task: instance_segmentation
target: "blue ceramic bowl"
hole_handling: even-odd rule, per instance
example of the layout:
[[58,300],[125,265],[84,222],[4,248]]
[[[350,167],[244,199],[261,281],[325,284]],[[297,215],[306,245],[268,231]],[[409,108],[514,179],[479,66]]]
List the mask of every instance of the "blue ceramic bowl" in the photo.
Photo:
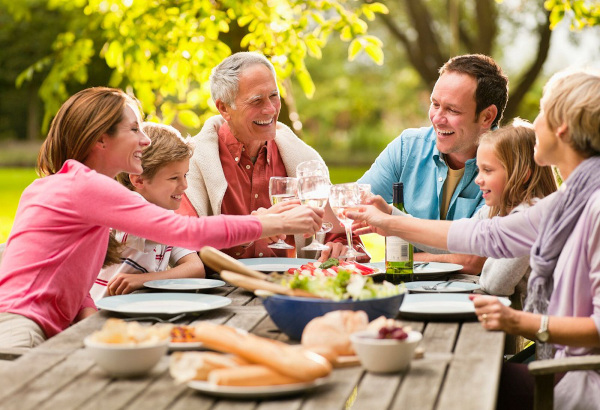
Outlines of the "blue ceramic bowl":
[[336,301],[331,300],[280,295],[272,295],[261,300],[271,318],[278,328],[290,338],[296,340],[300,340],[304,329],[310,320],[332,311],[339,310],[365,311],[370,321],[382,316],[389,318],[395,318],[399,313],[399,309],[404,297],[404,293],[390,297],[356,301],[352,300]]

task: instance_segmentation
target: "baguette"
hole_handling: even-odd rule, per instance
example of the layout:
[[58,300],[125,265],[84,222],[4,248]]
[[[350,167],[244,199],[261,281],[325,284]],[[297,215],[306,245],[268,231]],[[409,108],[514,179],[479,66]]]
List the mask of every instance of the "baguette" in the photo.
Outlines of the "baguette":
[[220,353],[208,352],[175,352],[171,357],[169,367],[171,376],[179,383],[183,383],[192,380],[207,380],[209,373],[215,369],[232,368],[236,368],[242,365],[248,364],[248,362],[238,357],[225,355]]
[[198,339],[210,349],[237,355],[252,363],[265,365],[284,375],[304,381],[311,381],[326,376],[331,372],[332,366],[326,359],[319,355],[304,349],[298,349],[281,342],[260,337],[223,325],[218,325],[208,322],[201,322],[195,326]]
[[208,382],[212,384],[224,386],[265,386],[301,383],[301,380],[287,376],[277,372],[271,368],[264,365],[248,365],[232,368],[222,368],[211,371],[208,377]]

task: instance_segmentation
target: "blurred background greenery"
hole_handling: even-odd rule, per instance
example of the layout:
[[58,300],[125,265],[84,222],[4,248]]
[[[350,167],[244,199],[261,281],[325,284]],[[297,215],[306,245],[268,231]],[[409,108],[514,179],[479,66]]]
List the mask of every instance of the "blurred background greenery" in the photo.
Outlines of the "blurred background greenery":
[[6,240],[20,191],[36,176],[32,170],[39,146],[56,111],[70,95],[88,86],[105,85],[123,88],[140,98],[148,120],[169,123],[191,136],[198,132],[205,118],[216,113],[207,86],[211,68],[232,52],[255,49],[269,56],[276,67],[283,103],[280,120],[291,126],[300,137],[318,150],[330,166],[333,182],[353,181],[361,176],[381,150],[405,128],[428,126],[429,93],[437,77],[437,69],[453,54],[480,53],[491,55],[502,65],[510,79],[510,97],[504,124],[516,115],[532,121],[537,114],[542,86],[550,74],[570,64],[583,65],[600,61],[600,7],[597,0],[550,0],[533,2],[524,0],[399,0],[382,2],[350,0],[305,1],[301,0],[149,0],[0,0],[0,168],[0,241]]

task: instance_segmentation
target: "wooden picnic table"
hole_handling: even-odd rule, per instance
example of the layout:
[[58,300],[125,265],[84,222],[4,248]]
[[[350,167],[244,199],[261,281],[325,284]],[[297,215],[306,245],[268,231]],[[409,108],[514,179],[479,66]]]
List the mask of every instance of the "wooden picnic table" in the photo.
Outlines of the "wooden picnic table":
[[[0,408],[5,409],[180,409],[320,409],[439,409],[482,410],[495,408],[504,344],[504,333],[485,331],[478,322],[409,322],[415,329],[423,332],[422,346],[426,352],[423,359],[414,360],[406,373],[390,374],[369,374],[360,366],[334,369],[328,384],[302,395],[261,401],[219,399],[204,395],[183,385],[175,384],[168,371],[168,356],[164,357],[148,376],[135,379],[114,379],[107,376],[94,363],[83,346],[84,337],[99,329],[110,315],[100,311],[12,361],[0,360]],[[260,336],[286,341],[287,337],[279,331],[268,316],[260,301],[247,291],[229,286],[203,292],[231,297],[232,305],[201,314],[178,323],[207,320],[244,329]]]

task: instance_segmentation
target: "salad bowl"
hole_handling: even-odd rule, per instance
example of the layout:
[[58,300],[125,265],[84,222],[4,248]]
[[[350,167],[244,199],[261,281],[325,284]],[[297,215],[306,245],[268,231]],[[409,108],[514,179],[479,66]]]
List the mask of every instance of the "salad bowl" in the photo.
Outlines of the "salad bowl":
[[329,299],[321,299],[281,295],[261,296],[262,302],[270,317],[280,330],[293,340],[300,340],[305,326],[313,319],[332,311],[339,310],[365,311],[371,321],[381,316],[388,318],[393,318],[397,316],[404,297],[404,292],[395,295],[381,298],[358,300],[351,299],[336,301]]

